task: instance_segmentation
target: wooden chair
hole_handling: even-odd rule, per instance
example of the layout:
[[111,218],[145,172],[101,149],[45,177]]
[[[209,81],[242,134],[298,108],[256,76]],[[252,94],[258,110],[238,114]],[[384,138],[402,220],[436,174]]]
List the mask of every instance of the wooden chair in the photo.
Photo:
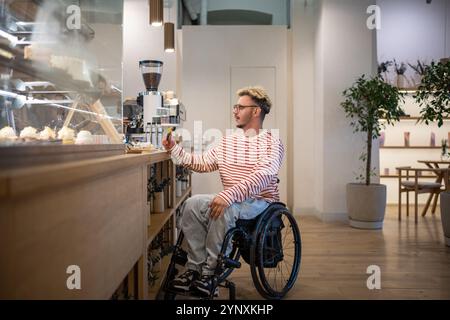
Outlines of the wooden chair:
[[[406,213],[409,217],[409,193],[414,191],[415,201],[415,223],[418,223],[418,195],[424,193],[430,193],[434,194],[436,200],[440,193],[448,188],[448,179],[444,179],[445,183],[444,189],[441,183],[435,182],[419,181],[425,177],[421,173],[427,172],[431,172],[435,174],[439,171],[445,172],[447,178],[449,169],[436,169],[403,167],[399,167],[395,169],[398,171],[399,187],[399,200],[398,219],[401,220],[402,202],[402,193],[406,193],[406,204],[407,206]],[[430,205],[430,199],[433,197],[429,197],[422,214],[424,216]],[[438,202],[434,200],[432,211],[434,214]]]

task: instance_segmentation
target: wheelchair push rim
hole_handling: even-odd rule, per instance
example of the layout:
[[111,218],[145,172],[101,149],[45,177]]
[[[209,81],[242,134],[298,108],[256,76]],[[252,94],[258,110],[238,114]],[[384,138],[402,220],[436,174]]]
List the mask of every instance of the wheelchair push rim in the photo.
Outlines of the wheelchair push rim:
[[[252,248],[251,253],[251,272],[254,284],[259,293],[264,297],[268,299],[280,299],[284,297],[295,284],[299,271],[301,259],[301,241],[300,232],[295,219],[286,208],[274,212],[273,211],[261,220],[255,231],[255,244]],[[280,224],[280,233],[276,238],[281,241],[281,250],[276,250],[268,244],[268,236],[274,233],[273,225]]]

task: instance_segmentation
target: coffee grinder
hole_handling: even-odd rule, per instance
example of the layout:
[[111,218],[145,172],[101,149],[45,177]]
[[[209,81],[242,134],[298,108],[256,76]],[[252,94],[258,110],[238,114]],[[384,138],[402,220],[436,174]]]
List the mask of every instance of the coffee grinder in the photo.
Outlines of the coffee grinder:
[[159,136],[159,132],[163,129],[159,127],[160,123],[160,116],[163,105],[163,94],[157,90],[161,81],[163,63],[162,61],[152,60],[144,60],[139,62],[139,66],[146,89],[144,92],[140,92],[137,101],[139,105],[143,107],[143,120],[144,130],[148,137],[147,142],[150,142],[157,147],[160,147],[161,141],[152,138]]

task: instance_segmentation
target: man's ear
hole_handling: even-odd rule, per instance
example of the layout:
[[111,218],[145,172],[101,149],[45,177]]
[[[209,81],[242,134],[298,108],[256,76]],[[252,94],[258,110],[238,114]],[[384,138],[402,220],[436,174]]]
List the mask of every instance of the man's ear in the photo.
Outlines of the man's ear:
[[254,108],[256,112],[253,114],[257,117],[260,117],[261,111],[262,111],[261,108]]

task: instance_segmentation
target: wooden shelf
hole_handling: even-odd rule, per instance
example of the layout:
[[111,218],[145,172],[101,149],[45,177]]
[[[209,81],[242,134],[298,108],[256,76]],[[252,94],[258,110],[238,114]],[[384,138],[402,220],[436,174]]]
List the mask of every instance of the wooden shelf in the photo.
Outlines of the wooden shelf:
[[[380,175],[380,178],[394,178],[398,179],[399,178],[398,175]],[[418,178],[427,178],[431,179],[431,178],[435,179],[438,178],[434,175],[435,176],[429,176],[421,175],[423,176],[418,176]],[[410,175],[410,179],[414,178],[415,177]]]
[[160,273],[159,271],[160,278],[156,280],[155,286],[149,287],[148,294],[148,299],[152,300],[156,300],[157,297],[160,291],[161,286],[165,278],[166,272],[171,260],[172,254],[163,257],[160,263]]
[[[421,117],[413,116],[409,117],[400,117],[400,121],[417,121],[421,119]],[[450,121],[450,118],[444,118],[443,121]],[[386,121],[386,118],[382,118],[379,120]],[[434,122],[429,122],[432,123]]]
[[163,213],[151,213],[150,227],[148,225],[148,246],[151,242],[176,211],[176,210],[181,204],[189,195],[191,191],[191,187],[188,187],[182,196],[176,198],[176,202],[174,207],[166,209]]
[[150,227],[149,225],[148,228],[148,246],[159,232],[160,232],[164,225],[165,225],[172,215],[174,210],[173,208],[169,208],[164,211],[165,212],[159,213],[151,213]]
[[410,147],[402,146],[380,146],[380,149],[439,149],[442,147],[438,146],[408,146]]

